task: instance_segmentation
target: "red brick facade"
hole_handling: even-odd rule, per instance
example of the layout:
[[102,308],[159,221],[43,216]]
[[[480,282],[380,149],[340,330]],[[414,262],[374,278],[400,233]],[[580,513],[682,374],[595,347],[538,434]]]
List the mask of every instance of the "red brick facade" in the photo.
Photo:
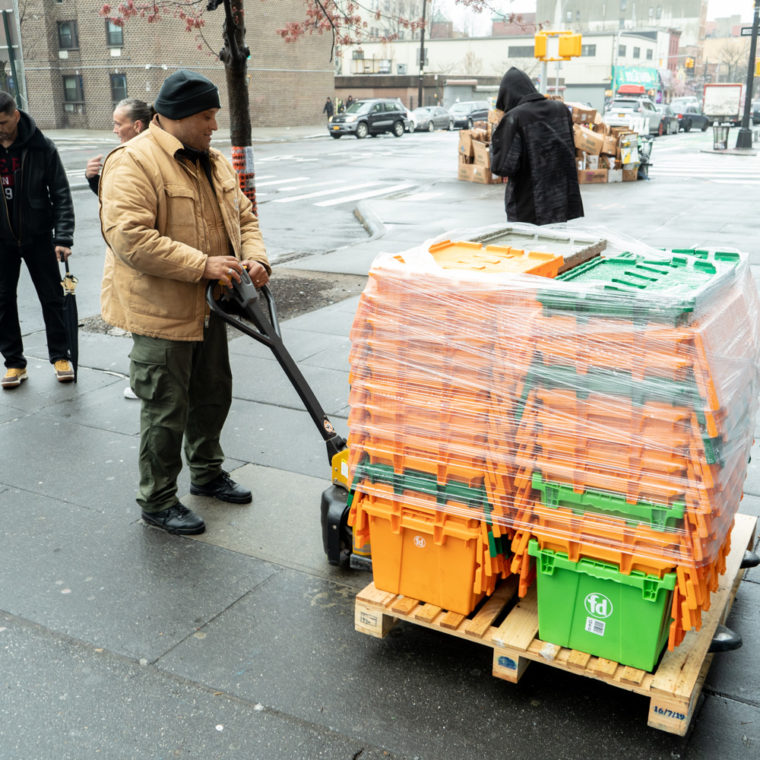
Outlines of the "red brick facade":
[[[186,32],[183,22],[168,15],[154,24],[138,17],[127,20],[123,28],[123,42],[107,41],[106,20],[97,13],[103,0],[27,0],[21,29],[29,110],[41,128],[110,129],[113,105],[112,76],[126,83],[126,96],[153,102],[164,78],[178,68],[191,68],[210,78],[220,87],[223,107],[219,116],[220,127],[227,127],[227,95],[223,66],[196,34]],[[330,36],[309,35],[295,43],[285,43],[275,32],[287,22],[304,19],[304,0],[245,0],[247,42],[252,52],[249,64],[251,113],[253,126],[313,124],[323,121],[321,111],[326,95],[333,95],[334,67],[330,57]],[[207,14],[203,35],[216,53],[222,48],[223,7]],[[72,25],[59,31],[60,22],[76,22],[77,39],[73,40]],[[64,98],[64,81],[69,85],[69,103]]]

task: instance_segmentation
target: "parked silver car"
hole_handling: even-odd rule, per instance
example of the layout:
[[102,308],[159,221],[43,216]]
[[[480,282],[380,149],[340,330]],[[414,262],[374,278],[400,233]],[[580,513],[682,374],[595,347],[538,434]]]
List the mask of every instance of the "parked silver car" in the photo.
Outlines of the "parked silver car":
[[450,114],[445,108],[437,106],[430,106],[416,108],[412,114],[416,123],[415,131],[433,131],[436,129],[451,129]]
[[604,111],[603,120],[607,125],[628,127],[642,134],[658,134],[661,121],[661,117],[657,110],[655,105],[649,98],[641,97],[633,97],[629,98],[615,98]]

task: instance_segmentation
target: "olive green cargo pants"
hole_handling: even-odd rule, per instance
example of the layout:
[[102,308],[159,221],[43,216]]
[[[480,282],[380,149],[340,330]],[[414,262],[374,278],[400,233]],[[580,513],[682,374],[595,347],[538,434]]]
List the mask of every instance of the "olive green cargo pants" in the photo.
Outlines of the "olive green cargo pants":
[[144,512],[156,512],[173,506],[177,501],[177,478],[182,466],[182,444],[184,435],[184,453],[190,469],[191,482],[202,485],[214,479],[220,471],[225,458],[219,440],[231,403],[232,382],[225,325],[222,321],[211,314],[201,342],[174,341],[133,334],[133,348],[130,354],[130,384],[141,403],[138,503]]

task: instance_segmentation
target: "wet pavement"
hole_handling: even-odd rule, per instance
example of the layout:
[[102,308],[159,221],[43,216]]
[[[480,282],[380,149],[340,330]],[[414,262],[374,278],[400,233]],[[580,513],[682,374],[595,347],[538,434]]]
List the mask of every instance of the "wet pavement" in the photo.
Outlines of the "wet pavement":
[[[690,734],[684,739],[647,728],[647,698],[534,663],[516,686],[491,677],[492,649],[409,624],[398,625],[384,641],[354,631],[353,596],[371,580],[367,574],[331,568],[322,551],[318,500],[331,475],[320,436],[269,351],[243,335],[230,341],[235,400],[223,436],[228,469],[255,494],[251,506],[226,505],[190,495],[187,473],[180,475],[180,498],[207,519],[208,532],[196,538],[176,538],[141,524],[135,498],[139,403],[124,398],[131,340],[120,334],[81,333],[79,383],[58,385],[46,358],[44,335],[38,327],[25,333],[30,379],[18,389],[0,394],[0,512],[4,519],[0,574],[0,709],[3,731],[0,759],[203,758],[287,760],[321,758],[533,758],[624,757],[628,760],[756,757],[760,752],[760,696],[757,655],[760,638],[760,568],[743,580],[728,624],[745,637],[742,650],[715,657]],[[349,330],[358,298],[354,297],[284,322],[284,340],[340,432],[347,430]],[[378,250],[401,250],[441,231],[452,217],[429,212],[423,225],[401,224],[398,207],[381,200],[358,206],[371,234],[347,248],[297,261],[298,269],[365,274]],[[740,511],[760,516],[760,451],[756,445]],[[474,225],[493,222],[493,206],[472,205],[466,221]]]

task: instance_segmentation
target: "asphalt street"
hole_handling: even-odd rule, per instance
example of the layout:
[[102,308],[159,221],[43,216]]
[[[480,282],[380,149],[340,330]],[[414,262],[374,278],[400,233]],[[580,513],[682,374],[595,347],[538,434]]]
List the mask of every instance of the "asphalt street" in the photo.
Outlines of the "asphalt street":
[[[412,625],[399,624],[385,640],[374,639],[354,631],[353,597],[371,577],[328,565],[322,551],[318,501],[331,476],[322,441],[270,353],[244,335],[231,340],[235,400],[223,437],[228,469],[255,493],[253,506],[222,505],[190,494],[186,472],[180,478],[181,500],[206,518],[208,532],[196,538],[175,538],[143,525],[134,501],[139,424],[137,404],[123,397],[131,341],[120,333],[80,332],[80,377],[77,385],[59,386],[47,361],[39,306],[24,269],[18,292],[30,378],[18,390],[0,393],[0,513],[4,517],[0,578],[0,760],[164,759],[454,758],[460,760],[508,758],[739,759],[760,756],[760,567],[742,581],[728,624],[744,637],[743,649],[715,657],[690,734],[683,739],[648,728],[646,698],[535,663],[516,686],[491,677],[491,649]],[[276,269],[365,275],[378,252],[399,252],[434,237],[504,221],[503,188],[456,181],[456,133],[437,133],[334,141],[316,126],[280,135],[272,130],[255,134],[261,223]],[[656,139],[650,181],[582,187],[586,216],[570,228],[657,247],[703,246],[744,250],[760,273],[760,222],[757,214],[760,156],[714,155],[709,131]],[[353,297],[283,323],[284,339],[340,433],[347,432],[349,332],[358,298]],[[97,315],[103,248],[97,221],[97,199],[79,183],[75,193],[77,227],[72,268],[81,281],[77,293],[80,317]],[[107,134],[55,133],[66,166],[75,180],[89,155],[114,145]],[[760,516],[760,451],[756,443],[740,511]]]

